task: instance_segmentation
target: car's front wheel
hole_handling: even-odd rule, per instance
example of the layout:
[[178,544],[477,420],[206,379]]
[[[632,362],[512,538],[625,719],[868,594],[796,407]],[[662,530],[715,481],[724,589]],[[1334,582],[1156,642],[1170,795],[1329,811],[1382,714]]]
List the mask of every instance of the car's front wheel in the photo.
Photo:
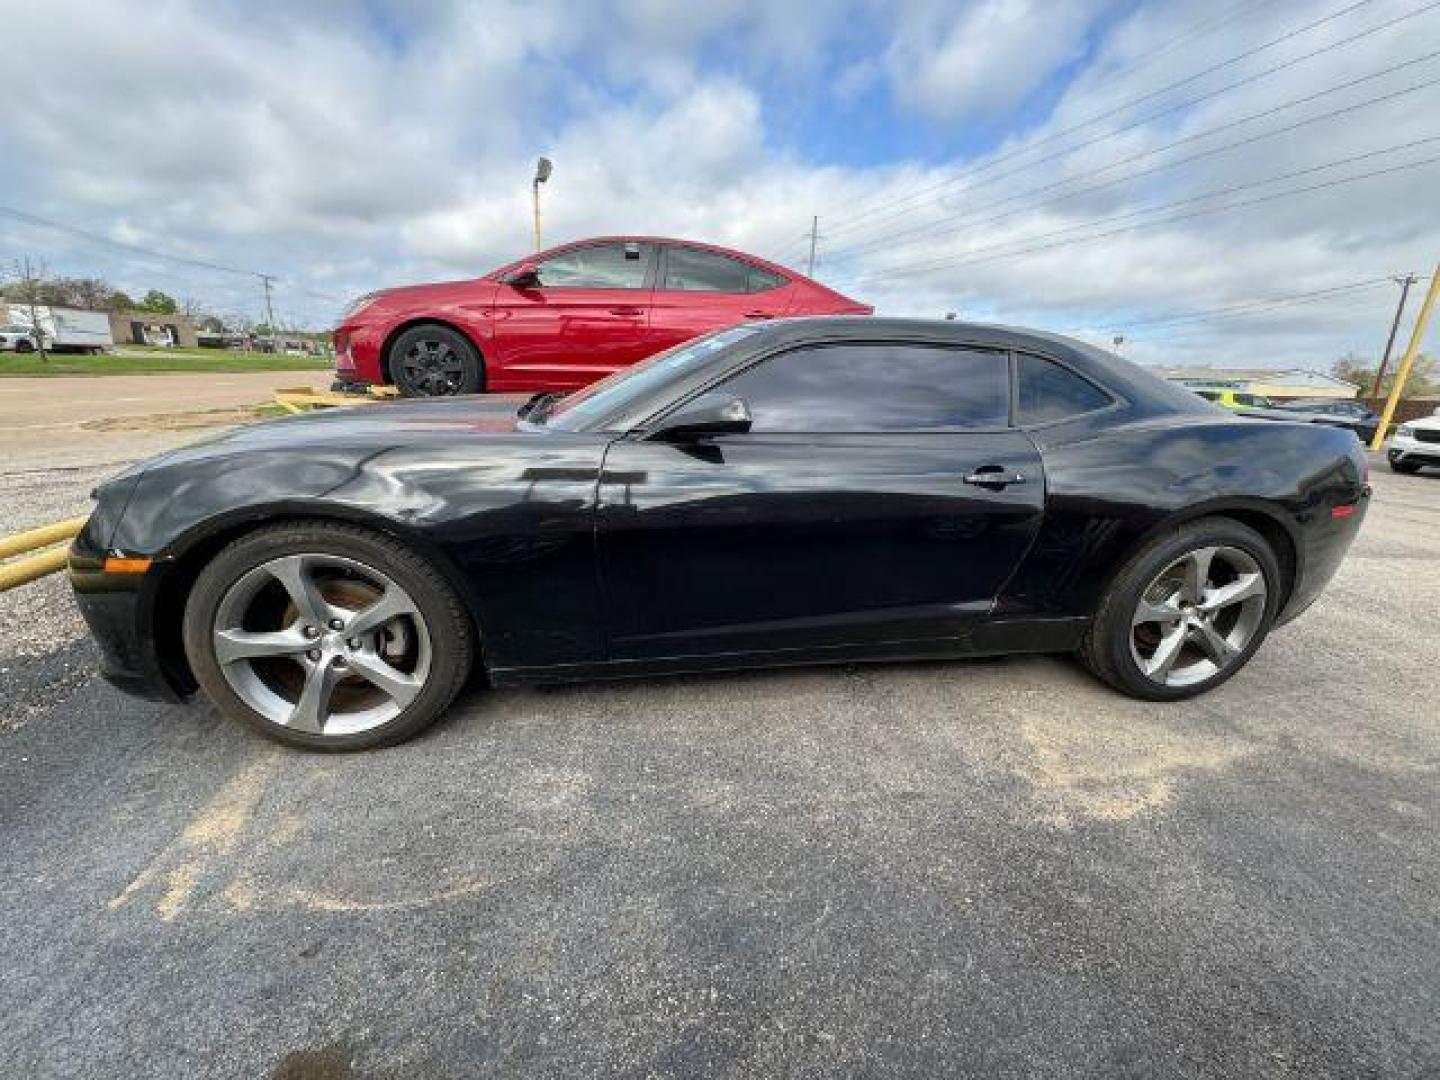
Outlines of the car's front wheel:
[[1391,456],[1388,460],[1391,470],[1397,473],[1409,475],[1417,473],[1421,467],[1419,463],[1411,461],[1395,456]]
[[269,527],[244,536],[223,549],[198,575],[184,615],[184,642],[190,664],[203,691],[222,713],[284,744],[323,750],[355,750],[396,743],[429,726],[453,700],[469,673],[474,652],[470,619],[452,589],[431,565],[395,541],[363,529],[336,523],[295,523]]
[[1247,663],[1267,635],[1279,607],[1281,571],[1269,543],[1253,529],[1231,519],[1211,518],[1182,525],[1148,544],[1121,571],[1102,600],[1080,655],[1100,678],[1130,695],[1149,700],[1176,700],[1202,693],[1229,679]]
[[388,353],[388,366],[396,387],[405,397],[431,397],[478,393],[484,389],[484,375],[481,359],[475,347],[461,334],[445,326],[426,324],[413,327],[397,336]]

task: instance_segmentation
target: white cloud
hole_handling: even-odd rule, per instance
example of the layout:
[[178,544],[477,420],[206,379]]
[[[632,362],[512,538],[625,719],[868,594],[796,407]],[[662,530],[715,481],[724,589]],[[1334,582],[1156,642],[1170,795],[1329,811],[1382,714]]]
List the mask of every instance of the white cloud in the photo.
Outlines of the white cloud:
[[886,53],[886,64],[895,94],[900,100],[916,106],[937,121],[960,122],[976,116],[991,117],[1020,104],[1058,68],[1079,55],[1094,5],[1075,0],[976,0],[966,5],[948,0],[929,0],[906,5],[896,13],[896,33]]
[[[176,0],[160,5],[0,0],[0,25],[39,54],[66,57],[64,74],[12,80],[0,121],[0,201],[134,243],[281,275],[281,304],[292,317],[320,323],[346,295],[385,284],[477,274],[529,248],[529,175],[539,152],[557,161],[544,195],[547,241],[626,230],[686,235],[798,259],[812,212],[822,215],[822,275],[897,314],[962,314],[1092,331],[1105,339],[1128,323],[1427,267],[1440,245],[1432,192],[1437,166],[1027,255],[977,261],[975,255],[1117,214],[1440,133],[1435,87],[1329,122],[1077,196],[1063,194],[1440,74],[1439,61],[1087,178],[1091,171],[1424,52],[1440,27],[1436,12],[1116,135],[1113,129],[1409,11],[1401,0],[1385,0],[1135,109],[1120,106],[1323,15],[1301,0],[1284,0],[1171,43],[1209,16],[1181,0],[1151,3],[1102,28],[1098,2],[828,0],[808,6],[727,0],[702,8],[643,1],[275,7]],[[1316,305],[1126,334],[1136,357],[1323,365],[1350,348],[1373,354],[1385,331],[1394,291],[1380,287]],[[0,218],[0,258],[35,253],[64,273],[106,273],[127,287],[202,296],[224,310],[256,306],[255,283],[135,257]],[[990,150],[950,158],[926,145],[961,145],[974,118],[1004,118],[1058,69],[1080,58],[1075,77],[1050,111]],[[911,125],[907,153],[855,153],[853,163],[817,163],[802,109],[827,117],[831,135],[862,141],[887,124]],[[1038,161],[1056,149],[1105,135],[1071,154]],[[1310,180],[1383,166],[1382,158]],[[859,115],[889,100],[888,116]]]

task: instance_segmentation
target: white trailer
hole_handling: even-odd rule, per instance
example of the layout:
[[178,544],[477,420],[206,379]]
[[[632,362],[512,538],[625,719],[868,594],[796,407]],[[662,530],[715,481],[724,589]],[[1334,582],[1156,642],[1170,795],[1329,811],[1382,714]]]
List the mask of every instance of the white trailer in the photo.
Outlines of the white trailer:
[[29,305],[11,303],[6,323],[27,326],[35,325],[43,333],[45,348],[60,351],[78,351],[96,353],[109,350],[114,344],[107,313],[38,305],[32,310]]

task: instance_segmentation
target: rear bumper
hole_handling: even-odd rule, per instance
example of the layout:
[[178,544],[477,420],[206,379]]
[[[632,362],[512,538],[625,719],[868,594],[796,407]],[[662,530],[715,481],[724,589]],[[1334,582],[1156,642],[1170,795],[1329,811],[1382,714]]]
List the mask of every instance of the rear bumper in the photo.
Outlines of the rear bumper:
[[1356,503],[1315,510],[1316,517],[1304,531],[1295,584],[1288,600],[1276,622],[1284,623],[1296,618],[1312,605],[1329,583],[1341,564],[1362,525],[1370,504],[1371,488],[1365,485]]

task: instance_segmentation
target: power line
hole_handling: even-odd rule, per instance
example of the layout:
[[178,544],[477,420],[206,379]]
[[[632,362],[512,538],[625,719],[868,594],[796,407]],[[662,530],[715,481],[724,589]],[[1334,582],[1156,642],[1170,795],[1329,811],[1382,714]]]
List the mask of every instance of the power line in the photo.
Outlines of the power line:
[[[1285,307],[1317,302],[1343,294],[1367,290],[1391,283],[1392,278],[1384,276],[1309,291],[1259,299],[1218,308],[1139,320],[1112,319],[1108,321],[1128,332],[1136,328],[1147,327],[1153,328],[1195,322],[1208,322],[1260,313]],[[1064,334],[1090,330],[1091,326],[1077,326],[1055,331]]]
[[[1160,57],[1184,41],[1195,35],[1197,31],[1215,29],[1238,16],[1270,2],[1270,0],[1243,0],[1218,14],[1202,20],[1164,42],[1141,57],[1111,73],[1100,85],[1113,81],[1122,76],[1129,75],[1148,66]],[[876,206],[857,215],[861,218],[870,216],[882,209],[883,205]],[[862,197],[861,204],[873,201],[874,197]]]
[[[257,279],[273,283],[281,280],[274,275],[258,271],[230,266],[194,257],[182,255],[114,239],[103,234],[36,215],[13,207],[0,205],[0,214],[25,223],[50,229],[122,251],[180,264]],[[342,302],[342,298],[307,286],[291,283],[290,288],[333,303]]]
[[174,262],[186,264],[216,271],[259,278],[266,276],[257,271],[231,267],[191,257],[160,251],[131,243],[115,240],[102,234],[35,215],[12,207],[0,205],[0,214],[29,224],[41,226],[99,243],[114,248]]
[[941,222],[956,224],[965,223],[967,228],[983,227],[1038,207],[1046,203],[1088,194],[1297,130],[1378,104],[1382,104],[1440,83],[1440,76],[1220,146],[1214,147],[1095,185],[1061,192],[1052,199],[1044,199],[1032,206],[1024,206],[978,221],[972,220],[984,211],[1049,192],[1072,183],[1175,148],[1350,88],[1440,56],[1437,51],[1279,105],[1057,181],[984,204],[962,214],[950,215],[903,230],[885,237],[831,250],[831,258],[860,255],[880,248],[902,246],[904,237],[923,234],[922,239],[934,239],[936,226]]
[[994,251],[1014,244],[1047,239],[1075,231],[1177,207],[1352,163],[1428,143],[1440,142],[1440,136],[1434,136],[1239,185],[1234,185],[1182,200],[1159,204],[1120,215],[1114,215],[1028,238],[979,249],[966,255],[884,270],[850,279],[849,284],[881,277],[889,278],[898,274],[921,273],[931,270],[1030,254],[1059,247],[1106,238],[1138,228],[1148,227],[1260,204],[1291,195],[1308,193],[1423,166],[1440,160],[1434,157],[1280,192],[1236,203],[1201,209],[1150,221],[1138,222],[1096,234],[1021,248],[1013,251]]
[[[1004,173],[1010,175],[1072,153],[1194,106],[1380,32],[1439,7],[1440,0],[1433,0],[1419,8],[1358,33],[1336,41],[1183,102],[1170,106],[1108,132],[1053,152]],[[892,210],[865,228],[870,229],[913,211],[906,204],[931,193],[958,183],[970,176],[985,172],[1006,161],[1029,152],[1123,110],[1137,102],[1131,101],[1029,144],[1001,155],[968,171],[939,181],[909,196],[895,200]],[[831,236],[854,230],[860,218],[852,218],[850,223],[838,226]],[[1326,18],[1338,18],[1358,4]],[[1301,33],[1317,24],[1292,32],[1290,36]],[[967,185],[966,191],[976,185]]]

